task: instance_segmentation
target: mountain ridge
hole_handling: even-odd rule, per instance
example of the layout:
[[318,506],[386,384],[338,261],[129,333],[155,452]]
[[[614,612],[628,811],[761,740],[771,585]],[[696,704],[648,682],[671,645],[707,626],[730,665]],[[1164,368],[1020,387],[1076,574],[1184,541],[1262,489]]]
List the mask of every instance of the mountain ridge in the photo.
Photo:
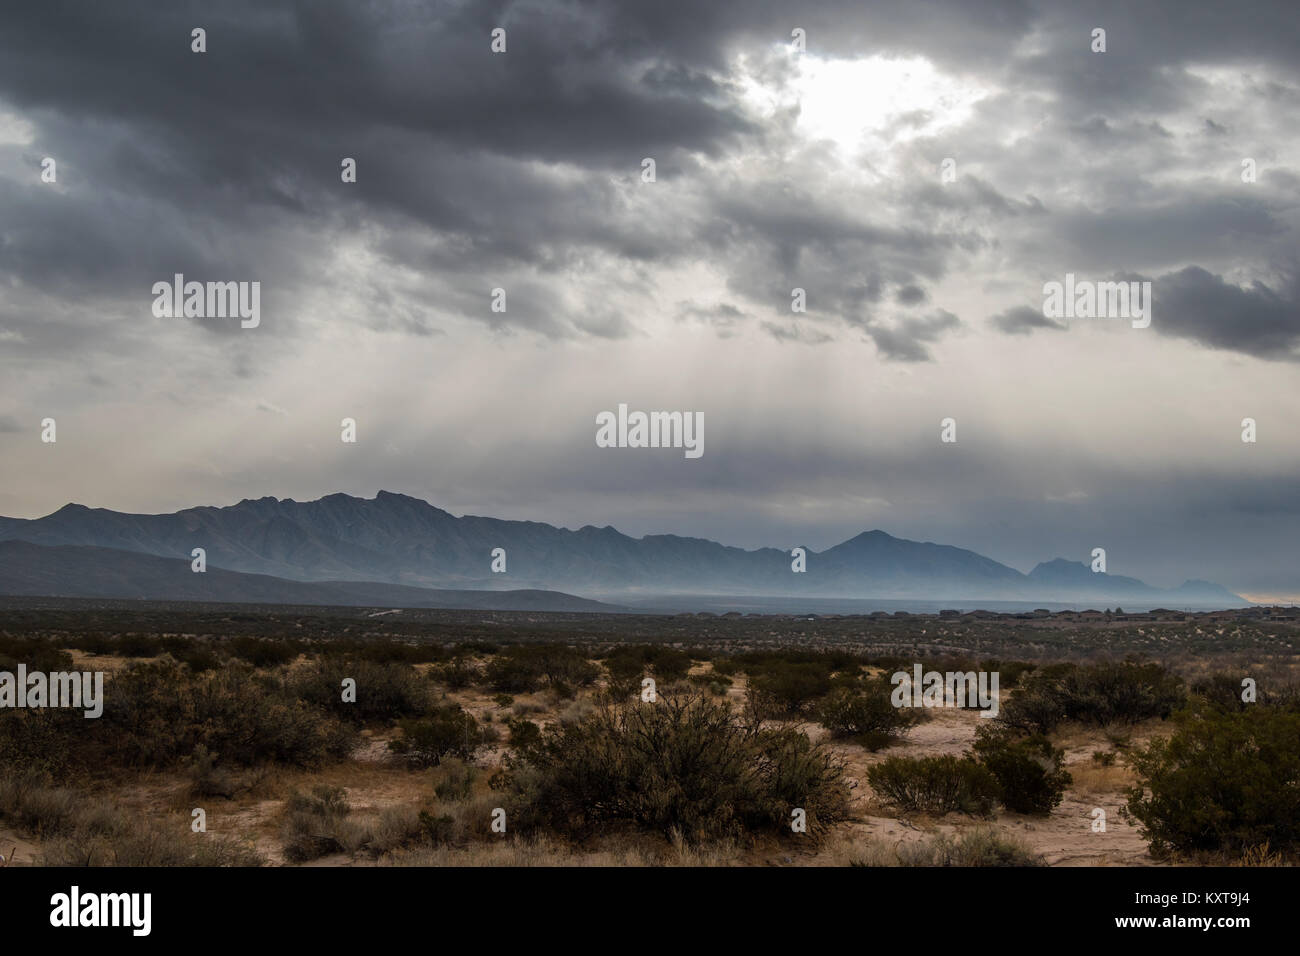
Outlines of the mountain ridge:
[[[209,567],[305,582],[340,581],[382,583],[422,588],[486,590],[533,589],[596,596],[654,593],[740,594],[870,598],[1096,601],[1102,602],[1178,600],[1220,606],[1243,606],[1250,603],[1217,584],[1191,579],[1172,589],[1150,587],[1136,578],[1092,572],[1087,565],[1059,557],[1039,564],[1027,574],[966,548],[896,537],[880,529],[867,530],[819,552],[806,549],[806,572],[792,573],[790,551],[771,547],[746,550],[707,539],[670,534],[625,535],[612,526],[585,525],[576,530],[541,523],[472,515],[455,516],[422,499],[381,489],[372,500],[337,492],[308,502],[266,496],[223,506],[202,505],[165,514],[131,514],[71,503],[39,519],[0,518],[0,540],[22,540],[45,546],[92,546],[187,560],[193,548],[204,547]],[[506,573],[492,572],[493,550],[506,549]]]

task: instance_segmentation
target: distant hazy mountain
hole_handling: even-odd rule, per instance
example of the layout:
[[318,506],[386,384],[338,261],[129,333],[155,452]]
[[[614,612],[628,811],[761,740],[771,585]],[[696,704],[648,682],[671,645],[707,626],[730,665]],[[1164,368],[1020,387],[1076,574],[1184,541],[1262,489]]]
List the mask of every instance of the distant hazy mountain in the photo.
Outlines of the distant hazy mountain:
[[107,598],[224,603],[360,606],[572,612],[618,612],[619,607],[552,591],[525,590],[491,591],[435,590],[372,582],[303,582],[209,568],[203,573],[194,572],[188,559],[163,558],[136,552],[85,546],[42,546],[23,541],[0,541],[0,594],[25,596]]
[[[368,581],[422,587],[487,589],[526,588],[567,591],[592,596],[654,594],[709,594],[1066,602],[1086,601],[1114,605],[1125,601],[1213,606],[1243,605],[1249,603],[1213,583],[1189,582],[1176,589],[1154,589],[1133,578],[1093,573],[1083,564],[1060,559],[1039,565],[1029,575],[962,548],[898,539],[878,530],[864,533],[822,552],[807,551],[807,572],[792,573],[790,552],[772,548],[748,551],[697,538],[652,534],[636,540],[609,527],[569,530],[541,523],[472,516],[457,517],[416,498],[381,491],[373,500],[335,494],[310,503],[268,497],[225,507],[199,507],[164,515],[131,515],[72,504],[36,520],[0,518],[0,540],[17,539],[44,545],[97,546],[188,560],[193,547],[206,548],[208,567],[306,581]],[[500,547],[506,551],[506,574],[491,573],[492,551]]]
[[1028,575],[1029,579],[1044,589],[1055,591],[1066,590],[1081,596],[1088,596],[1095,593],[1118,597],[1126,596],[1147,595],[1152,589],[1138,579],[1123,576],[1094,573],[1087,564],[1059,558],[1049,562],[1040,563]]
[[1146,602],[1155,597],[1165,596],[1181,606],[1204,604],[1224,607],[1250,604],[1246,600],[1219,585],[1199,580],[1190,580],[1173,589],[1152,588],[1136,578],[1092,572],[1088,565],[1060,558],[1037,565],[1027,577],[1044,593],[1060,594],[1067,593],[1075,595],[1074,600],[1118,601],[1125,599],[1131,601]]

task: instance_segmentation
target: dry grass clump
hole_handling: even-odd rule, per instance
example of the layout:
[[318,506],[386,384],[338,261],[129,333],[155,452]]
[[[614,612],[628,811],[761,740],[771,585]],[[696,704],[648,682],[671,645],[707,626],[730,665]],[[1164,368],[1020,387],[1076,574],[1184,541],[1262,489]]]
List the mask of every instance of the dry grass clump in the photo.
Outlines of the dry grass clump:
[[997,832],[996,828],[981,826],[956,834],[937,834],[924,840],[899,842],[893,845],[879,840],[837,848],[837,857],[849,866],[869,867],[998,867],[1045,866],[1044,858],[1017,836]]
[[242,841],[215,834],[191,832],[188,817],[158,821],[142,821],[104,799],[85,796],[73,790],[51,787],[34,774],[0,779],[0,818],[44,841],[38,858],[44,866],[259,866],[265,861]]

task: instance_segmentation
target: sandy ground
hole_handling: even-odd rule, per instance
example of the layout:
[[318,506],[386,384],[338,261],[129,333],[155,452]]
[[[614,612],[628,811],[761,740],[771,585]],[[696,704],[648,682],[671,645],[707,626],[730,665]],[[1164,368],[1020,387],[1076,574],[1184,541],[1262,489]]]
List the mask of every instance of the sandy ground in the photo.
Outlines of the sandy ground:
[[[1112,749],[1100,729],[1073,728],[1055,742],[1066,751],[1065,766],[1076,780],[1067,790],[1060,806],[1047,818],[1002,812],[988,822],[953,814],[937,819],[921,815],[901,814],[884,805],[871,790],[866,774],[871,766],[893,755],[909,756],[960,755],[970,748],[982,719],[975,712],[957,709],[928,710],[929,719],[910,730],[902,744],[874,753],[853,745],[831,744],[846,762],[854,810],[862,816],[856,825],[865,836],[891,842],[923,840],[937,832],[951,833],[989,824],[1024,841],[1051,865],[1154,865],[1135,826],[1122,818],[1123,790],[1133,782],[1129,772],[1118,766],[1102,769],[1092,761],[1093,752]],[[1160,721],[1134,729],[1133,742],[1145,741],[1160,727]],[[1105,811],[1105,832],[1094,832],[1094,812],[1098,807]],[[807,728],[816,739],[821,728]]]
[[5,865],[31,865],[36,862],[37,844],[31,841],[12,829],[0,827],[0,855],[5,858]]

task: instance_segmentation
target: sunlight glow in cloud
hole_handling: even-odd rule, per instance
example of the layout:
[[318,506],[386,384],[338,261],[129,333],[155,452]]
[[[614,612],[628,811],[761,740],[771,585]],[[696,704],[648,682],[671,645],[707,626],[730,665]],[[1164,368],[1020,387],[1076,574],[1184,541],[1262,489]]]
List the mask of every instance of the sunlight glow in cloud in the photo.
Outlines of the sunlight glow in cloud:
[[970,121],[974,105],[994,91],[941,72],[925,57],[891,57],[878,55],[854,60],[820,58],[811,54],[787,53],[793,59],[793,78],[784,86],[774,86],[741,63],[738,71],[746,102],[763,116],[797,108],[796,132],[811,141],[830,140],[843,159],[887,160],[886,149],[892,144],[935,134]]

